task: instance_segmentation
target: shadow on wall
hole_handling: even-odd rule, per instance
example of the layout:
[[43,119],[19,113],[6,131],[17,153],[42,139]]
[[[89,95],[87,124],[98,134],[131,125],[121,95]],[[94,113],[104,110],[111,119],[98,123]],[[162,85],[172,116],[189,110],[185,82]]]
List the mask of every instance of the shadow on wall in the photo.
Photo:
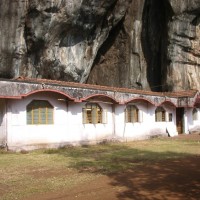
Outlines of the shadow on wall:
[[156,129],[152,129],[149,133],[149,138],[153,138],[165,136],[166,136],[167,138],[168,134],[166,130],[166,128],[163,129],[159,128],[154,128]]
[[46,153],[57,153],[62,155],[67,158],[70,157],[72,160],[70,167],[77,169],[81,172],[87,172],[107,175],[110,181],[109,183],[112,188],[115,187],[120,188],[117,193],[116,199],[152,200],[155,199],[173,199],[174,197],[177,199],[198,199],[200,195],[199,184],[200,186],[200,168],[199,170],[200,162],[200,156],[191,156],[184,154],[171,151],[164,151],[160,152],[137,149],[138,148],[131,148],[122,144],[103,144],[105,145],[89,146],[86,145],[79,148],[71,148],[56,150],[46,150]]
[[[4,112],[2,107],[1,106],[0,104],[0,126],[3,124]],[[1,102],[0,101],[0,103],[1,103]]]
[[197,125],[195,126],[189,130],[190,133],[195,134],[200,134],[200,125]]
[[3,123],[3,112],[2,114],[0,109],[0,127]]

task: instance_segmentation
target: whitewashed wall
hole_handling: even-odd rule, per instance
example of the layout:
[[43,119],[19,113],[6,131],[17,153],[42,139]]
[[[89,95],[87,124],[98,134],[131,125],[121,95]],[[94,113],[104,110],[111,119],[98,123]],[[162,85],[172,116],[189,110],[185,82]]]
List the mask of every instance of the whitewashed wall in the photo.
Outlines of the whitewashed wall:
[[[35,146],[39,145],[44,147],[48,144],[54,143],[63,142],[65,136],[65,132],[67,119],[66,105],[65,101],[59,101],[58,99],[63,97],[54,93],[47,93],[45,94],[39,93],[30,96],[26,98],[19,100],[9,100],[8,105],[8,127],[7,131],[8,139],[8,146],[11,148],[27,146],[30,146],[30,150],[32,148],[31,145]],[[27,125],[26,116],[26,106],[33,100],[48,100],[51,105],[54,106],[54,125]]]
[[[147,102],[139,102],[134,104],[140,109],[141,122],[133,123],[125,123],[125,111],[126,105],[115,105],[115,109],[112,109],[112,104],[99,103],[102,109],[107,109],[107,123],[103,124],[82,124],[82,109],[87,102],[77,103],[70,101],[66,101],[64,96],[56,93],[47,92],[45,93],[37,93],[19,100],[8,100],[7,107],[7,140],[9,148],[14,150],[21,149],[25,149],[29,150],[37,148],[47,148],[63,146],[69,144],[74,144],[95,143],[102,140],[116,138],[122,140],[127,140],[144,139],[158,135],[168,135],[169,131],[171,136],[177,135],[176,126],[176,108],[167,104],[163,105],[163,107],[166,111],[166,113],[173,113],[173,118],[172,122],[155,122],[155,111],[156,107]],[[26,114],[26,106],[33,100],[47,100],[54,108],[54,124],[50,125],[27,125]],[[187,123],[192,126],[190,123],[190,116],[188,115]]]
[[107,123],[105,124],[83,124],[82,121],[82,109],[85,105],[87,103],[78,103],[70,102],[69,105],[68,115],[69,117],[69,123],[68,130],[71,136],[72,138],[73,136],[73,141],[98,141],[108,137],[112,135],[112,126],[113,122],[112,117],[112,109],[111,105],[102,103],[99,103],[102,109],[106,109],[107,111]]
[[126,105],[117,105],[116,110],[116,135],[124,139],[125,140],[137,139],[141,139],[146,138],[147,133],[148,135],[148,131],[147,127],[144,126],[145,123],[151,124],[151,120],[152,122],[153,120],[150,113],[148,113],[146,105],[141,103],[142,104],[135,104],[142,113],[142,122],[130,123],[126,123],[125,120],[125,112]]
[[176,111],[175,107],[168,105],[163,105],[163,107],[166,111],[166,115],[168,113],[172,113],[173,117],[173,118],[172,122],[155,122],[155,111],[156,107],[146,102],[142,102],[140,103],[134,103],[138,108],[142,114],[142,120],[141,122],[131,123],[125,123],[125,115],[124,111],[126,107],[125,105],[117,105],[116,108],[116,128],[115,135],[119,137],[125,139],[123,140],[144,139],[159,135],[166,135],[170,134],[170,136],[174,136],[178,134],[176,128]]
[[[161,126],[163,130],[167,130],[167,134],[169,134],[169,136],[173,136],[171,137],[178,135],[176,124],[176,107],[173,106],[168,104],[165,104],[161,106],[165,109],[166,113],[166,115],[167,121],[165,122],[155,122],[158,124],[160,123],[160,127]],[[170,112],[171,114],[172,112],[172,121],[170,122],[168,117]]]
[[192,111],[193,113],[193,108],[188,108],[186,109],[185,110],[185,121],[188,123],[185,123],[185,133],[188,134],[194,132],[200,131],[200,110],[198,107],[197,109],[198,113],[197,114],[197,119],[195,120],[193,120],[193,116]]
[[[78,103],[68,102],[60,100],[64,98],[63,96],[55,93],[37,93],[21,100],[9,100],[8,105],[8,146],[12,149],[17,149],[20,147],[27,149],[31,149],[45,147],[56,147],[68,144],[77,144],[90,141],[93,142],[100,140],[104,138],[112,135],[112,110],[111,105],[105,104],[100,104],[100,106],[108,111],[107,113],[108,123],[106,124],[82,124],[82,109],[85,103]],[[33,100],[48,100],[54,108],[54,124],[50,125],[27,125],[26,118],[26,106]]]

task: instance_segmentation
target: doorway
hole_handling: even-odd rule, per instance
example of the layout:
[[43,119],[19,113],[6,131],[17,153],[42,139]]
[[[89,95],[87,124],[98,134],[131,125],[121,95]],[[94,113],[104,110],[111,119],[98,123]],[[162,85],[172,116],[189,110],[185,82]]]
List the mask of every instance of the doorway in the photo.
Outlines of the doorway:
[[184,108],[177,108],[176,111],[176,125],[178,134],[180,134],[184,133]]

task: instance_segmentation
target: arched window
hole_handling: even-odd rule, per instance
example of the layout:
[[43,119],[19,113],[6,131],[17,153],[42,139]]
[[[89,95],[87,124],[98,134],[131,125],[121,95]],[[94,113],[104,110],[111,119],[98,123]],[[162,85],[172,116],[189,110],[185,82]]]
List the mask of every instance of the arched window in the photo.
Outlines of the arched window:
[[130,123],[139,122],[139,109],[134,105],[128,105],[125,110],[125,121],[126,123]]
[[53,107],[48,101],[44,100],[34,100],[29,104],[28,104],[26,109],[27,111],[27,124],[53,124]]
[[87,103],[83,109],[83,123],[86,124],[93,124],[108,123],[106,122],[107,120],[107,115],[106,110],[104,110],[96,103]]
[[166,121],[166,113],[163,107],[158,107],[155,111],[155,121],[158,122]]
[[195,107],[192,112],[193,121],[196,120],[198,120],[198,111]]

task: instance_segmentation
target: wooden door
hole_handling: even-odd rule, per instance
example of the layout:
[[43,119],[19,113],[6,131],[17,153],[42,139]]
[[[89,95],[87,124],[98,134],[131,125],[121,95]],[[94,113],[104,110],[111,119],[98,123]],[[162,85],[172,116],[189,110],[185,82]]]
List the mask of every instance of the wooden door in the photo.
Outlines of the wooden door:
[[176,123],[178,134],[182,134],[184,131],[183,125],[185,124],[183,124],[184,120],[184,108],[177,108],[176,111]]

